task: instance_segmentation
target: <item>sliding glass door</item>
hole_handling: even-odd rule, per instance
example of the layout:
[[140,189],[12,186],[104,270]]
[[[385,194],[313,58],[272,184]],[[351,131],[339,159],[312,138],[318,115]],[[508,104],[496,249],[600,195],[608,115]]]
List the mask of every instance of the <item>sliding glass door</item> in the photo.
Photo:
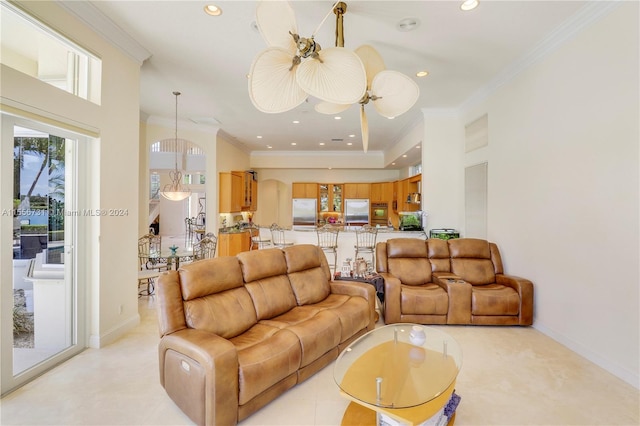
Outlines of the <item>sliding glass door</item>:
[[[2,153],[1,157],[2,191],[2,230],[0,242],[2,285],[2,327],[1,342],[2,368],[2,394],[12,390],[60,362],[76,354],[86,347],[86,334],[84,328],[84,289],[79,283],[76,256],[78,225],[82,219],[78,213],[78,157],[85,139],[81,136],[42,124],[2,114]],[[7,257],[10,248],[13,254]]]

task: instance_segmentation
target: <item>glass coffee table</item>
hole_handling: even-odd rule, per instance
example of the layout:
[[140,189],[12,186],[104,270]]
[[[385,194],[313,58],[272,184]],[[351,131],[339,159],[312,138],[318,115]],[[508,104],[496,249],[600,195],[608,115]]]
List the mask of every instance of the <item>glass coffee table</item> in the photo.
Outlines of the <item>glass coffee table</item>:
[[437,421],[453,394],[457,375],[462,365],[462,354],[460,346],[452,337],[438,329],[415,324],[403,323],[380,327],[360,337],[341,353],[334,365],[334,378],[343,396],[352,401],[343,418],[343,424],[361,423],[377,423],[420,425],[428,420],[434,424],[453,424],[453,418]]

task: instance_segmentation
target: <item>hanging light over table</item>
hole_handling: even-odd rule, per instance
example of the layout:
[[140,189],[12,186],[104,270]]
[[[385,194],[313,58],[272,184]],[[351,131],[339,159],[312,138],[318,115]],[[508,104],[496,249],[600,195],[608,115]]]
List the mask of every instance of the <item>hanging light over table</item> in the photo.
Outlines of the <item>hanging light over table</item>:
[[165,185],[161,193],[162,196],[171,201],[180,201],[185,199],[191,195],[191,190],[183,185],[182,180],[182,174],[178,169],[178,138],[177,133],[178,129],[177,120],[178,97],[181,93],[176,91],[172,93],[175,95],[175,101],[176,105],[175,112],[175,169],[169,173],[171,183]]

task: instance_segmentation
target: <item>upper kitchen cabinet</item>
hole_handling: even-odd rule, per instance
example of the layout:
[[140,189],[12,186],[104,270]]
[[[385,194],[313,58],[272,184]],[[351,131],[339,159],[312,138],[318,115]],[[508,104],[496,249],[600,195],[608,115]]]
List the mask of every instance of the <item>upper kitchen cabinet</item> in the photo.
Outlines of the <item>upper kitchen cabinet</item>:
[[219,172],[219,213],[232,213],[241,211],[244,203],[244,172]]
[[319,209],[320,212],[342,212],[343,208],[343,184],[319,184],[318,187]]
[[372,183],[370,189],[370,199],[371,203],[391,203],[394,199],[393,182],[384,182],[380,183]]
[[420,191],[421,187],[421,175],[416,175],[409,178],[399,181],[398,182],[397,197],[398,211],[418,211],[421,207],[421,195]]
[[318,198],[318,183],[292,183],[292,198]]
[[370,199],[370,185],[372,184],[366,183],[344,183],[344,199]]
[[258,184],[255,173],[251,171],[247,171],[243,172],[235,172],[238,173],[242,173],[243,178],[242,191],[242,205],[241,207],[242,211],[249,211],[254,212],[257,210],[258,198],[257,194],[258,192]]

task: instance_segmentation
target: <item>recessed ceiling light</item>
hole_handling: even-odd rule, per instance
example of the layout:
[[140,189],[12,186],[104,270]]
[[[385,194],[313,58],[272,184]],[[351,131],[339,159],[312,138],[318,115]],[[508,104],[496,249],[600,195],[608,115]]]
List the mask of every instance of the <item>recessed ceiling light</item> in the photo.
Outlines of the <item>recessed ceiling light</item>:
[[320,146],[324,146],[326,144],[324,142],[320,142],[319,144]]
[[270,145],[267,145],[268,150],[269,149],[270,149],[274,148]]
[[214,16],[218,16],[222,14],[222,9],[215,5],[211,4],[204,7],[204,11],[209,15]]
[[413,18],[409,17],[411,18],[406,18],[402,19],[396,24],[396,28],[398,31],[405,32],[411,31],[415,29],[419,26],[420,22],[417,18]]
[[341,120],[342,117],[340,116],[335,116],[334,119],[337,120]]
[[296,142],[292,142],[291,144],[292,146],[296,146],[298,144]]
[[466,0],[460,5],[461,10],[465,11],[469,11],[475,9],[479,4],[479,0]]
[[408,156],[405,154],[401,157],[405,158]]
[[354,138],[355,136],[355,134],[350,134],[349,136],[350,138]]
[[386,117],[390,120],[396,119],[395,118],[395,117]]
[[394,162],[392,163],[390,164],[392,165],[396,165],[396,163]]
[[418,77],[426,77],[429,73],[428,71],[424,70],[417,72],[416,75]]
[[260,135],[256,136],[258,139],[262,139],[262,137],[263,136]]
[[294,119],[293,124],[298,124],[301,122],[299,120],[295,120]]
[[348,146],[352,146],[354,144],[352,142],[348,142],[347,144]]
[[422,147],[419,145],[418,145],[414,148],[419,149]]

